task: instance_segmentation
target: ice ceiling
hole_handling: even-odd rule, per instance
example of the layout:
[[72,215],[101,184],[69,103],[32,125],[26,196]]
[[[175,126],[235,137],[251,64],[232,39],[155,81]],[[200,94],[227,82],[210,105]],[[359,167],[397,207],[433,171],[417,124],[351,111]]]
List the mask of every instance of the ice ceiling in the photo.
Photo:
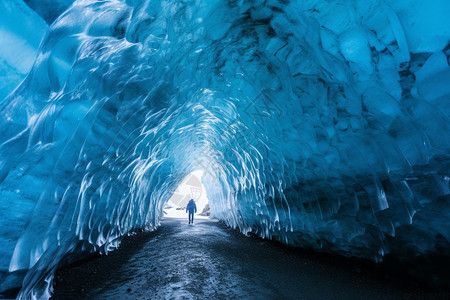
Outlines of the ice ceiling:
[[450,2],[446,0],[418,1],[349,0],[259,1],[180,0],[75,1],[33,1],[1,1],[0,80],[4,96],[26,79],[0,103],[0,289],[6,289],[24,282],[20,297],[47,297],[53,269],[90,251],[108,252],[117,246],[122,236],[137,228],[156,228],[164,206],[184,176],[201,169],[213,215],[245,233],[252,232],[293,245],[380,261],[387,252],[401,258],[434,252],[450,256],[449,196],[450,104]]

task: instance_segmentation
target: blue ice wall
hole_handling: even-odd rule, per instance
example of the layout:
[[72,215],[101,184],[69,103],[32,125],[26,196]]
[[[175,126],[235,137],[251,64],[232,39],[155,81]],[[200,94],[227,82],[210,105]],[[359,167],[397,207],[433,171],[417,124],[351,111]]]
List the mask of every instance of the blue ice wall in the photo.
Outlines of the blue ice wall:
[[23,83],[0,103],[0,197],[1,201],[0,252],[1,289],[10,288],[23,279],[22,297],[49,297],[49,285],[55,268],[88,252],[97,251],[106,252],[117,247],[120,237],[137,228],[153,228],[158,225],[163,205],[186,174],[202,168],[212,214],[245,233],[252,232],[293,245],[380,261],[388,252],[400,258],[433,254],[449,256],[449,205],[450,21],[450,3],[446,1],[398,1],[394,4],[379,0],[357,1],[136,1],[77,1],[51,25],[32,69]]
[[36,57],[39,45],[41,40],[48,29],[47,24],[32,10],[28,7],[20,0],[2,0],[0,3],[0,101],[16,88],[30,70]]
[[74,1],[72,0],[22,0],[39,15],[49,24],[53,23],[57,17],[61,15]]

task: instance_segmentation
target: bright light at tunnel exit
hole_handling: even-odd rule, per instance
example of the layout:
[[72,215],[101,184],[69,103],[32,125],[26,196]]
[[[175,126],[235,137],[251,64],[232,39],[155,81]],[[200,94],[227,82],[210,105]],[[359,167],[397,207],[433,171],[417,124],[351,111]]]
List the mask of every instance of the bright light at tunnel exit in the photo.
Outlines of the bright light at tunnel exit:
[[202,217],[198,215],[203,211],[205,207],[209,202],[207,196],[206,190],[204,186],[201,181],[203,174],[203,170],[197,170],[187,175],[180,184],[175,191],[169,200],[164,209],[164,216],[171,218],[187,218],[187,214],[185,211],[186,206],[190,199],[194,199],[196,203],[197,207],[197,217]]

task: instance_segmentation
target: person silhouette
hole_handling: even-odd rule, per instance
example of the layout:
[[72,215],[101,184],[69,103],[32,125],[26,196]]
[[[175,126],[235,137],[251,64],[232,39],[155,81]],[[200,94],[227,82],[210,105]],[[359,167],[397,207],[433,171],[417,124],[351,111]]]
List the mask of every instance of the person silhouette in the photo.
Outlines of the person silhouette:
[[186,208],[186,213],[190,212],[189,213],[189,224],[193,223],[194,217],[194,213],[198,212],[197,211],[197,208],[194,200],[192,198],[187,205]]

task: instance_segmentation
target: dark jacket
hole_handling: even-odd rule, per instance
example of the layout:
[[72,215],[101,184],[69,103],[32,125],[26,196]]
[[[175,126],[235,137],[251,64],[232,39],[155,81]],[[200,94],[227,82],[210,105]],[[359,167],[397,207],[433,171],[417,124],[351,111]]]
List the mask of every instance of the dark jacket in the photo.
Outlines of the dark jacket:
[[197,212],[197,208],[195,203],[193,199],[191,199],[187,205],[186,210],[187,213],[189,211],[191,213],[195,212],[195,213]]

